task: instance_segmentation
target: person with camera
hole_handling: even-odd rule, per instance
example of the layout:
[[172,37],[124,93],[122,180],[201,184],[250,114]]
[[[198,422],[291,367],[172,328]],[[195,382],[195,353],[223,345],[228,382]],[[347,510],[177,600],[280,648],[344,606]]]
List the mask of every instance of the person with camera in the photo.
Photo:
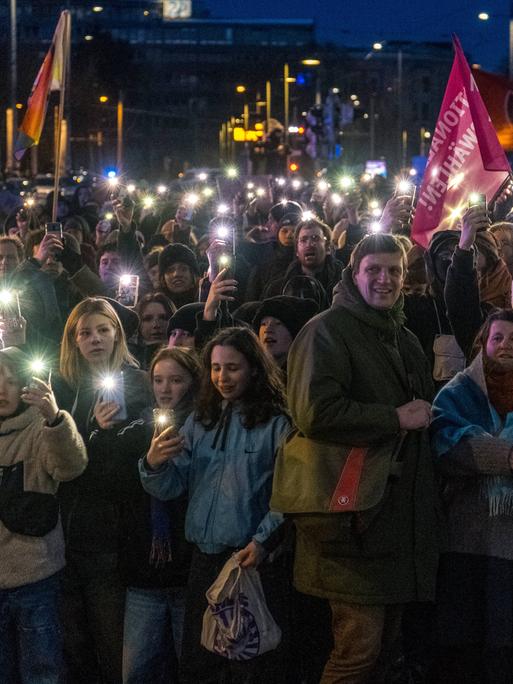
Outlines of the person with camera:
[[[281,437],[289,428],[290,423],[285,411],[283,388],[277,370],[267,357],[254,333],[246,328],[225,328],[208,342],[203,352],[204,368],[195,412],[189,416],[179,435],[164,432],[153,440],[149,450],[139,466],[142,485],[151,496],[166,501],[187,494],[189,501],[185,524],[186,539],[194,545],[187,593],[180,681],[184,684],[224,682],[223,676],[233,676],[235,681],[280,683],[286,681],[285,662],[286,648],[287,584],[283,557],[268,558],[267,542],[283,522],[282,516],[269,510],[275,452]],[[247,661],[231,661],[201,647],[202,620],[207,604],[205,593],[234,551],[242,568],[255,567],[259,569],[269,609],[284,632],[282,646]]]
[[5,684],[44,682],[50,684],[62,682],[62,635],[58,607],[60,576],[65,564],[63,531],[56,494],[60,483],[72,480],[81,475],[87,464],[86,448],[70,414],[60,410],[49,382],[30,377],[31,358],[15,346],[0,349],[0,556],[0,631],[3,640],[0,649],[0,680]]
[[[89,684],[101,681],[105,684],[119,684],[121,680],[123,625],[125,591],[119,576],[118,560],[121,501],[118,486],[118,462],[114,457],[119,432],[131,422],[138,419],[142,411],[153,402],[146,376],[128,350],[122,319],[117,312],[124,316],[123,307],[116,302],[112,305],[103,298],[86,298],[74,307],[66,322],[61,343],[60,374],[54,378],[55,391],[61,405],[71,413],[85,442],[89,459],[88,467],[80,477],[60,488],[59,495],[65,534],[67,566],[64,573],[62,610],[64,629],[65,662],[69,682]],[[97,431],[102,433],[103,439],[98,439]],[[129,311],[130,317],[137,317],[134,312]]]

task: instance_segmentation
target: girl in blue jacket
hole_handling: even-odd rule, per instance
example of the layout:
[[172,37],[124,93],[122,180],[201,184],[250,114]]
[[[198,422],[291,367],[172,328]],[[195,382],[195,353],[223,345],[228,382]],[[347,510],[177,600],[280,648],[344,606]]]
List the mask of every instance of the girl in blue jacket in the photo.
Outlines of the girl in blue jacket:
[[275,452],[281,437],[290,427],[280,380],[253,332],[244,328],[226,328],[211,340],[205,348],[203,358],[205,367],[196,411],[188,418],[178,437],[168,430],[153,438],[148,455],[140,462],[140,473],[143,486],[153,496],[165,500],[177,497],[187,492],[189,499],[185,527],[186,538],[195,545],[189,579],[182,650],[181,681],[206,684],[220,681],[227,668],[237,682],[278,681],[285,680],[281,671],[283,647],[249,661],[240,662],[228,661],[203,649],[200,644],[202,618],[207,605],[205,594],[228,558],[236,551],[242,567],[258,567],[269,607],[278,624],[283,623],[286,577],[280,561],[268,562],[266,545],[283,521],[282,516],[269,510]]

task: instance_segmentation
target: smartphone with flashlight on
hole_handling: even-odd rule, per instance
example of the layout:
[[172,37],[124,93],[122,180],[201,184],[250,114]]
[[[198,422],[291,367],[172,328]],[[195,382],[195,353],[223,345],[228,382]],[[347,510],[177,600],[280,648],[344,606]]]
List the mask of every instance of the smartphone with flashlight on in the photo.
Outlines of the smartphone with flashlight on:
[[123,274],[120,277],[116,300],[125,306],[129,307],[133,307],[137,304],[139,288],[139,275]]
[[168,428],[172,428],[175,433],[176,431],[176,417],[175,413],[173,409],[161,408],[153,408],[153,414],[155,429],[155,433],[158,435]]
[[224,279],[234,278],[235,262],[235,256],[230,252],[224,251],[219,254],[216,257],[213,264],[213,272],[211,275],[213,281],[223,269],[226,269],[226,272],[224,276]]
[[63,238],[63,232],[62,223],[58,222],[49,222],[45,224],[45,233],[49,233],[54,234],[62,240]]
[[34,358],[30,363],[30,371],[32,375],[29,385],[30,388],[38,388],[37,382],[34,380],[40,380],[46,383],[46,384],[50,384],[51,380],[51,370],[49,366],[46,362],[38,358]]
[[117,422],[122,421],[127,419],[127,412],[125,398],[124,376],[122,371],[117,371],[119,372],[112,373],[102,378],[99,384],[99,400],[103,402],[112,402],[118,405],[119,409],[112,419]]
[[474,192],[469,195],[468,202],[468,207],[469,209],[477,207],[481,208],[485,213],[487,210],[487,203],[486,194]]

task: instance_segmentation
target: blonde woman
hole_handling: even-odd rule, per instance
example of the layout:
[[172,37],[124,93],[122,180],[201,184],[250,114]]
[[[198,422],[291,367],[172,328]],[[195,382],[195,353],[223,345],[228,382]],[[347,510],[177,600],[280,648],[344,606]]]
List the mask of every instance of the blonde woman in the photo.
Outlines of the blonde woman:
[[108,684],[121,681],[122,633],[125,593],[118,575],[118,543],[121,496],[117,481],[119,451],[114,447],[125,427],[139,417],[144,408],[153,404],[147,379],[128,350],[121,320],[111,304],[102,298],[87,298],[78,304],[70,313],[64,329],[60,360],[60,383],[55,382],[60,404],[72,414],[87,447],[89,464],[82,476],[61,488],[60,497],[66,545],[67,568],[65,572],[63,609],[65,658],[68,671],[68,681],[76,683],[101,681]]

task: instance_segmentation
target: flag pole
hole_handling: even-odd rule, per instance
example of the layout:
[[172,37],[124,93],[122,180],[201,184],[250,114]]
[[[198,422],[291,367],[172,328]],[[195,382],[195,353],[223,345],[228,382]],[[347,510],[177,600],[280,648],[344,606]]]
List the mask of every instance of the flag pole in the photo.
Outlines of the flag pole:
[[62,124],[64,116],[64,110],[66,83],[68,72],[68,64],[70,47],[71,27],[71,16],[69,10],[64,10],[65,20],[63,47],[63,67],[62,82],[60,90],[56,143],[55,158],[54,183],[52,210],[52,222],[56,222],[57,214],[62,150]]

